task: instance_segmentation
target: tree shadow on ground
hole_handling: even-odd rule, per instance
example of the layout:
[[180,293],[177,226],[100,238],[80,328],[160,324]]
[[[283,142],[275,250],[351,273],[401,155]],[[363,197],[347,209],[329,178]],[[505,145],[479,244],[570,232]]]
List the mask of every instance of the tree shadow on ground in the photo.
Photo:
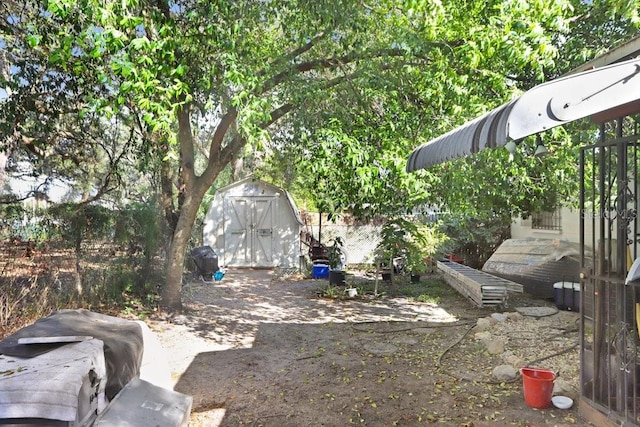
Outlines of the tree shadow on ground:
[[224,412],[220,425],[306,426],[387,425],[414,425],[423,422],[457,425],[476,421],[493,421],[519,425],[527,423],[544,423],[549,419],[560,420],[577,416],[576,411],[534,410],[526,406],[523,399],[521,381],[499,384],[492,380],[490,373],[497,360],[468,341],[442,358],[446,350],[464,337],[470,325],[462,321],[448,326],[422,321],[300,324],[296,323],[262,323],[258,325],[253,345],[249,348],[198,353],[174,388],[194,397],[194,414],[215,410]]
[[[194,396],[194,416],[204,425],[323,426],[364,425],[411,425],[436,422],[446,425],[485,422],[525,425],[565,422],[578,419],[576,410],[533,410],[524,404],[521,380],[499,384],[491,376],[492,368],[502,363],[497,356],[491,356],[468,334],[476,318],[486,316],[494,310],[476,308],[458,294],[448,294],[437,304],[417,302],[407,298],[379,299],[318,299],[316,292],[323,282],[308,280],[272,280],[267,271],[234,271],[219,283],[191,283],[184,323],[189,332],[211,344],[206,350],[197,352],[178,380],[175,390]],[[206,415],[216,413],[216,421]]]

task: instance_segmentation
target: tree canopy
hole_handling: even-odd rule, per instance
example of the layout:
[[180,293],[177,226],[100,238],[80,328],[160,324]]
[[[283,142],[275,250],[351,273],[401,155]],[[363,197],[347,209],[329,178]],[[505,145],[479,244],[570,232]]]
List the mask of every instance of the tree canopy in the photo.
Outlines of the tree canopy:
[[[491,150],[413,174],[403,173],[404,162],[413,148],[507,101],[535,85],[562,75],[587,60],[630,38],[637,33],[637,8],[629,8],[621,2],[572,2],[548,4],[544,2],[502,2],[487,8],[449,5],[438,27],[437,35],[448,42],[439,57],[432,53],[429,62],[397,76],[389,69],[380,77],[385,84],[356,93],[355,89],[340,94],[342,102],[333,113],[296,118],[298,123],[306,121],[303,129],[315,129],[302,135],[300,144],[284,154],[279,149],[267,171],[286,170],[287,176],[272,175],[286,183],[293,178],[292,168],[299,170],[298,178],[309,183],[304,187],[322,189],[316,192],[320,205],[364,216],[387,212],[410,211],[421,205],[436,205],[453,212],[465,212],[471,216],[487,211],[508,218],[575,202],[577,195],[578,146],[564,128],[558,129],[548,135],[553,141],[551,157],[534,158],[535,138],[525,140],[516,156],[509,156],[506,150]],[[330,195],[328,203],[323,198],[324,193]]]
[[[278,155],[274,164],[295,165],[295,175],[324,211],[349,211],[365,217],[434,200],[446,200],[438,192],[456,187],[435,170],[409,176],[404,171],[404,161],[411,148],[509,99],[518,92],[555,74],[563,45],[576,47],[580,39],[570,37],[572,25],[586,30],[593,18],[589,15],[596,7],[621,18],[623,31],[603,34],[608,41],[619,40],[634,27],[638,12],[630,12],[626,0],[584,3],[566,0],[507,1],[325,0],[311,2],[291,0],[213,2],[192,0],[158,1],[28,0],[4,2],[0,7],[0,87],[6,88],[0,122],[1,148],[15,161],[24,157],[45,171],[69,175],[73,182],[95,183],[85,193],[95,196],[115,191],[111,183],[126,187],[131,178],[116,167],[126,159],[138,171],[156,178],[150,181],[160,196],[171,236],[167,254],[163,304],[179,308],[185,252],[201,201],[222,171],[240,157]],[[463,184],[482,162],[481,157],[457,168],[451,179]],[[584,43],[581,56],[594,51]]]

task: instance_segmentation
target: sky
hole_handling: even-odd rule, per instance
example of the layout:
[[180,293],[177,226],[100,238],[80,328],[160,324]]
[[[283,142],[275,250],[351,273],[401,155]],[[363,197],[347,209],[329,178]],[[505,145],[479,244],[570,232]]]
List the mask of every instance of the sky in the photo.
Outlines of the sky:
[[[6,175],[6,182],[15,196],[20,197],[26,197],[30,191],[36,189],[46,181],[46,176],[34,177],[27,176],[27,174],[22,174],[24,175],[18,178],[10,175]],[[64,197],[70,190],[68,186],[63,182],[59,180],[50,181],[46,189],[46,193],[51,202],[57,203],[61,202]],[[19,167],[24,171],[28,170],[30,166],[28,163],[24,162]],[[40,190],[43,191],[45,187],[41,187]],[[0,195],[4,190],[0,189]]]

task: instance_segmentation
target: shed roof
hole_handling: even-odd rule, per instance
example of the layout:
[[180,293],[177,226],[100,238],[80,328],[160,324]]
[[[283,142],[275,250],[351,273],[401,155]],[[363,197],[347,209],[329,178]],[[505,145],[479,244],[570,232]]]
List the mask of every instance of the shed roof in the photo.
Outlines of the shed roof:
[[301,225],[305,225],[302,219],[299,211],[290,193],[282,188],[262,180],[258,179],[253,176],[249,176],[245,178],[231,183],[223,187],[219,188],[216,192],[216,194],[221,194],[227,192],[236,187],[252,183],[257,184],[263,187],[268,188],[275,193],[278,193],[283,195],[288,205],[291,209],[294,215],[295,220]]
[[537,86],[515,99],[457,128],[414,149],[407,160],[406,171],[411,172],[456,158],[476,153],[484,149],[503,146],[510,140],[517,141],[521,139],[585,117],[603,120],[640,110],[640,57],[630,60],[565,76]]

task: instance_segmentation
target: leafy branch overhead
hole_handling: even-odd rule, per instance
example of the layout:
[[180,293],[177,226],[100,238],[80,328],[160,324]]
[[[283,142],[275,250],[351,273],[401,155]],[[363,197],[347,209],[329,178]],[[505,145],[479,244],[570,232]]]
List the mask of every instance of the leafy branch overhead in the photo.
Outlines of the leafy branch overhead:
[[[202,200],[223,173],[234,176],[242,160],[253,174],[271,175],[274,182],[298,188],[327,213],[348,211],[362,218],[412,211],[416,206],[454,201],[441,192],[451,188],[459,201],[469,182],[468,169],[492,167],[479,161],[444,180],[439,170],[409,175],[404,172],[404,159],[414,147],[510,99],[520,91],[584,61],[584,55],[595,52],[594,41],[572,37],[572,28],[584,30],[589,22],[604,34],[600,49],[615,43],[636,30],[637,16],[620,2],[544,1],[458,1],[350,0],[275,0],[267,3],[248,0],[227,2],[126,0],[95,2],[26,0],[2,2],[0,13],[0,87],[5,90],[0,111],[0,148],[14,165],[27,163],[36,175],[54,174],[79,187],[87,202],[97,195],[113,201],[140,199],[155,191],[167,226],[164,304],[179,308],[185,253]],[[616,15],[618,32],[610,30],[597,12],[607,9],[606,16]],[[496,182],[517,170],[511,166],[497,169]],[[539,196],[541,185],[518,181]],[[490,199],[522,202],[514,197],[495,198]],[[521,164],[530,173],[535,165]]]

